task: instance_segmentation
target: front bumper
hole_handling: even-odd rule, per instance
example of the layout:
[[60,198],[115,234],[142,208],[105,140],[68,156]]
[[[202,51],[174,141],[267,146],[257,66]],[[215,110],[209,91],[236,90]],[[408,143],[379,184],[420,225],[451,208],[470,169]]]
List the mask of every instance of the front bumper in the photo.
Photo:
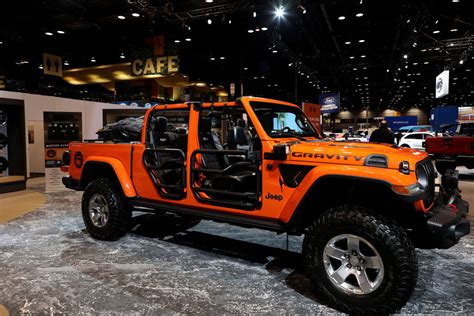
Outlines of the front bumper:
[[458,188],[457,171],[452,171],[443,176],[440,191],[436,199],[434,207],[430,210],[427,225],[428,229],[433,235],[433,239],[437,242],[442,243],[447,240],[458,242],[461,237],[470,233],[470,223],[466,216],[469,211],[469,203],[462,199]]

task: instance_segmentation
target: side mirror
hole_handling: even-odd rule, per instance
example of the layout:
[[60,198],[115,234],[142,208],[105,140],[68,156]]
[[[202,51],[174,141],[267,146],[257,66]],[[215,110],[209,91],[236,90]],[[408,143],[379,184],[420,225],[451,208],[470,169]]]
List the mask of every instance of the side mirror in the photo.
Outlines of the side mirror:
[[265,153],[264,156],[265,159],[276,160],[286,160],[289,153],[290,152],[289,147],[288,145],[274,145],[273,149],[271,153]]

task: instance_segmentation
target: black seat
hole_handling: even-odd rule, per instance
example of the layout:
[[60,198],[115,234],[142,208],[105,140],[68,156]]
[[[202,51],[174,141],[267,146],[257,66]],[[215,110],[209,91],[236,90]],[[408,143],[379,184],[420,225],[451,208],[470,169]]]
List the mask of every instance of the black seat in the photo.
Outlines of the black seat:
[[[146,158],[149,167],[153,173],[158,179],[161,184],[182,184],[182,168],[184,168],[184,162],[181,156],[174,152],[159,151],[157,152],[151,152]],[[152,118],[150,132],[150,140],[152,148],[161,149],[170,149],[168,148],[178,149],[179,147],[177,134],[168,130],[169,127],[167,117],[160,117]]]
[[234,126],[228,129],[227,138],[227,144],[230,149],[241,149],[248,150],[252,148],[252,143],[250,135],[247,133],[245,120],[238,118]]
[[[203,167],[204,169],[221,170],[228,171],[228,173],[214,175],[210,173],[206,174],[206,178],[205,185],[213,189],[240,192],[253,192],[256,183],[255,178],[256,174],[250,162],[242,162],[231,164],[229,162],[228,156],[224,154],[207,153],[209,154],[201,154]],[[201,149],[224,150],[223,146],[218,135],[212,131],[212,118],[208,117],[202,117],[199,127],[199,137]],[[218,198],[229,198],[214,193],[213,197]]]

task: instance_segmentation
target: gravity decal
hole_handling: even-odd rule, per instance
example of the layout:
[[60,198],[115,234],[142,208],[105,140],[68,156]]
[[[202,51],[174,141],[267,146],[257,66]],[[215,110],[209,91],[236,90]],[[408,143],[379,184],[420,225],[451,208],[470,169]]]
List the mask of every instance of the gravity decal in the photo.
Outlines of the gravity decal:
[[325,159],[345,160],[354,159],[355,161],[359,161],[363,160],[364,156],[358,156],[334,154],[312,153],[294,152],[291,154],[293,157],[302,158]]

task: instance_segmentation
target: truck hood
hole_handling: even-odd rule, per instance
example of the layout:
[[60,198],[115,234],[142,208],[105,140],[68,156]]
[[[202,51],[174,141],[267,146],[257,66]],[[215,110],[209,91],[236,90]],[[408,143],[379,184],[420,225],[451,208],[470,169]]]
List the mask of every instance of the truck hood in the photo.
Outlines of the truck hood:
[[364,161],[369,157],[373,155],[382,155],[386,157],[388,162],[388,168],[398,169],[401,161],[408,161],[410,164],[410,169],[413,170],[416,163],[428,157],[426,153],[421,151],[405,148],[399,148],[393,145],[389,145],[370,143],[348,142],[316,141],[310,141],[306,142],[287,143],[290,147],[290,152],[288,156],[288,160],[293,161],[300,161],[320,163],[331,163],[349,165],[364,165]]

